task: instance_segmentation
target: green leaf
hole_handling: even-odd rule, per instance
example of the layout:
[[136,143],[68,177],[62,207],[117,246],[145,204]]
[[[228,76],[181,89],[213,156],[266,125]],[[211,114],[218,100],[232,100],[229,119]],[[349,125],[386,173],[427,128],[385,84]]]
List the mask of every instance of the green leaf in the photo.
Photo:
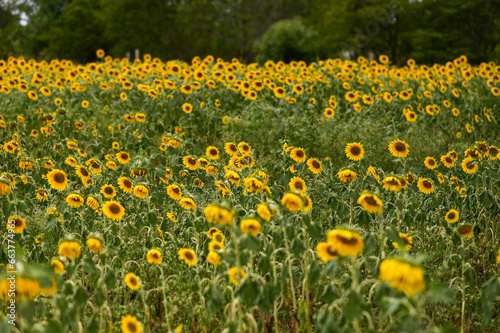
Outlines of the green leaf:
[[302,240],[301,240],[297,238],[293,240],[291,244],[291,250],[293,254],[297,257],[300,257],[305,250],[306,250],[304,245],[303,244]]
[[434,302],[442,302],[446,303],[451,304],[455,301],[454,291],[447,287],[447,285],[441,282],[433,282],[429,288],[428,295],[429,301]]
[[346,296],[348,300],[346,305],[343,308],[343,314],[349,319],[354,319],[361,315],[365,308],[366,308],[366,304],[363,298],[357,291],[351,290],[346,291]]
[[113,289],[116,283],[116,279],[113,271],[108,271],[106,274],[105,279],[105,283],[108,289]]
[[331,303],[339,297],[338,292],[334,285],[330,283],[326,285],[321,295],[321,299],[326,303]]
[[257,280],[253,279],[251,276],[247,276],[241,283],[237,291],[237,295],[240,297],[243,302],[245,302],[248,307],[250,307],[255,304],[258,298],[259,294],[260,286]]
[[310,264],[308,270],[308,281],[309,286],[314,286],[319,281],[321,274],[320,266],[319,265],[317,261],[318,260],[313,260]]
[[74,296],[74,300],[76,301],[76,304],[83,307],[85,305],[88,298],[88,294],[86,290],[81,286],[77,289],[77,290]]

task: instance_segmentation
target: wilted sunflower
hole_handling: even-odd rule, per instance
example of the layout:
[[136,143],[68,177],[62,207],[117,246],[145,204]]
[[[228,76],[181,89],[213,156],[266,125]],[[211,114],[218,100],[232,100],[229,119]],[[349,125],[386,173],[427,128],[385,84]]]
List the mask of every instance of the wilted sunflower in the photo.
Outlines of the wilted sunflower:
[[128,288],[135,291],[141,288],[141,282],[139,278],[136,274],[130,272],[128,273],[127,273],[124,279],[125,282]]
[[294,161],[299,162],[301,163],[306,161],[306,155],[303,149],[299,147],[300,148],[293,148],[291,151],[290,156]]
[[473,237],[473,227],[470,225],[466,224],[461,226],[460,226],[457,231],[458,231],[459,235],[465,238],[469,238],[469,239]]
[[454,209],[450,209],[446,214],[445,216],[445,220],[449,223],[454,223],[458,221],[459,217],[459,213],[458,211]]
[[179,258],[180,260],[184,260],[187,265],[192,266],[196,265],[197,261],[197,258],[195,252],[189,249],[184,248],[180,248],[178,252]]
[[258,204],[257,207],[257,213],[262,219],[266,221],[270,221],[272,215],[270,210],[268,206],[265,204]]
[[219,151],[216,147],[212,146],[209,146],[206,150],[206,156],[213,160],[217,160],[219,157]]
[[260,222],[256,219],[252,218],[246,218],[241,221],[240,228],[242,233],[250,233],[255,237],[257,237],[261,230],[261,226]]
[[25,219],[17,216],[10,216],[7,223],[7,230],[11,229],[12,225],[14,226],[14,232],[15,234],[19,234],[23,232],[26,226],[26,224]]
[[133,192],[135,196],[142,199],[146,199],[147,198],[149,194],[149,190],[145,185],[139,184],[140,185],[136,185]]
[[357,178],[357,176],[355,172],[349,169],[343,169],[338,172],[337,175],[342,182],[347,183],[355,181]]
[[383,203],[378,196],[374,194],[367,191],[364,191],[362,195],[358,198],[357,203],[361,205],[363,209],[370,213],[379,214],[381,214],[383,209]]
[[126,177],[120,177],[118,180],[119,187],[122,191],[126,193],[131,194],[133,191],[134,186],[132,181]]
[[302,178],[298,177],[293,177],[289,182],[289,186],[291,190],[300,192],[303,194],[305,194],[307,186],[306,186],[305,182]]
[[47,175],[47,179],[51,188],[57,190],[62,191],[60,190],[65,190],[68,184],[68,180],[66,175],[62,170],[56,169],[51,170]]
[[328,232],[327,235],[327,242],[330,243],[335,244],[337,252],[340,256],[351,256],[356,257],[363,252],[364,248],[364,243],[360,235],[355,231],[344,229],[336,229]]
[[[222,233],[216,233],[213,240],[209,242],[208,247],[209,251],[225,251],[225,248],[223,242],[216,239],[214,238],[218,237],[216,236]],[[222,239],[223,241],[223,236]]]
[[74,193],[72,194],[70,194],[66,199],[67,204],[71,207],[76,208],[80,208],[84,203],[84,199],[81,195]]
[[183,208],[187,210],[195,210],[196,208],[196,204],[192,198],[187,197],[180,199],[179,203],[181,206]]
[[125,209],[124,208],[119,202],[115,201],[106,201],[103,205],[103,211],[106,217],[107,217],[112,220],[116,221],[120,220],[124,217],[125,213]]
[[479,166],[477,162],[472,157],[468,157],[463,160],[461,164],[463,171],[469,174],[473,174],[478,170]]
[[55,273],[60,274],[62,274],[64,271],[64,265],[62,261],[58,259],[53,259],[50,264],[50,266],[52,266]]
[[173,213],[169,212],[166,214],[169,219],[173,222],[177,222],[177,218]]
[[393,156],[398,157],[404,158],[408,156],[409,152],[409,146],[406,142],[399,140],[393,140],[388,146],[390,151]]
[[420,191],[425,194],[430,194],[434,191],[434,187],[431,181],[428,179],[420,177],[417,185]]
[[101,187],[100,193],[102,193],[103,194],[105,198],[112,198],[116,196],[116,191],[113,185],[107,184]]
[[236,185],[237,186],[241,186],[241,176],[236,172],[231,170],[227,170],[225,176],[225,178],[227,178],[229,182]]
[[295,193],[289,192],[284,195],[281,201],[282,205],[292,212],[301,211],[303,207],[303,201],[301,197]]
[[354,161],[358,161],[362,159],[364,155],[364,149],[362,145],[362,144],[354,142],[355,143],[350,143],[346,145],[345,151],[346,155],[349,159]]
[[198,163],[197,159],[191,156],[185,156],[183,159],[183,164],[189,169],[194,171],[195,170],[198,168]]
[[172,184],[174,185],[169,185],[167,188],[167,193],[170,197],[171,198],[177,201],[179,201],[182,197],[182,191],[180,187],[176,184]]
[[119,162],[124,165],[129,163],[131,159],[128,153],[121,151],[123,152],[120,152],[115,155],[118,161]]
[[429,169],[435,169],[437,166],[436,160],[432,157],[426,157],[424,163],[425,166]]
[[309,168],[309,170],[315,174],[318,174],[322,172],[322,166],[320,162],[315,158],[310,158],[307,160],[307,164]]
[[392,176],[388,176],[383,179],[383,184],[384,182],[383,188],[386,190],[393,191],[397,192],[398,191],[402,188],[401,183],[399,177]]
[[143,329],[141,323],[137,321],[137,318],[131,315],[129,315],[121,317],[121,322],[120,326],[122,333],[142,333]]
[[421,268],[399,259],[386,259],[379,265],[379,274],[378,279],[383,282],[390,282],[390,287],[395,289],[400,292],[403,292],[410,296],[414,295],[417,292],[423,292],[425,288],[424,274]]

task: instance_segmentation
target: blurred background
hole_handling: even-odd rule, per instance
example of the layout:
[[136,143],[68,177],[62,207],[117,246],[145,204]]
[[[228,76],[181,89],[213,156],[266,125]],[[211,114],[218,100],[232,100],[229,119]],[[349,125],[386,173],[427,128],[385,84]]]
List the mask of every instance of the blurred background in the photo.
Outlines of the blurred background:
[[354,59],[361,55],[372,58],[382,54],[388,55],[394,64],[403,64],[411,58],[422,64],[443,63],[465,54],[473,65],[485,61],[500,61],[500,1],[496,0],[316,0],[0,0],[0,57],[21,56],[39,59],[65,58],[82,63],[95,61],[97,48],[114,57],[134,57],[148,53],[163,60],[178,59],[189,61],[195,56],[211,55],[228,60],[236,58],[243,62],[263,62],[269,59],[286,61],[297,60],[314,61],[320,59],[340,57]]

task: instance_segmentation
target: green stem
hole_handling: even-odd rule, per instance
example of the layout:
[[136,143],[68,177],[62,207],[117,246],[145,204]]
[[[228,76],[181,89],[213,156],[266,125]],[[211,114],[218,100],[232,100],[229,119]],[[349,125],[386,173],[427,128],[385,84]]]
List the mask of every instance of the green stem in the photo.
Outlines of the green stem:
[[166,294],[166,289],[164,273],[163,269],[161,265],[159,265],[161,274],[162,286],[163,301],[165,314],[165,318],[167,327],[167,331],[170,331],[170,326],[168,312],[168,304]]

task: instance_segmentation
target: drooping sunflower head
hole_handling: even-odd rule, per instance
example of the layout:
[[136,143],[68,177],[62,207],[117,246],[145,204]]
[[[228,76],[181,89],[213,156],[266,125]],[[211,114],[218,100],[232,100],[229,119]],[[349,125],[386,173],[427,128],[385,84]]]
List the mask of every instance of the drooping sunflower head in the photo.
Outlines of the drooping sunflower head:
[[71,194],[66,198],[66,200],[67,204],[71,207],[78,208],[82,206],[83,206],[84,202],[85,202],[83,197],[79,194],[75,193]]
[[383,184],[384,182],[383,188],[386,190],[393,191],[397,192],[398,191],[402,188],[401,183],[399,177],[392,176],[388,176],[383,179]]
[[298,195],[294,193],[290,192],[284,195],[281,201],[282,205],[286,207],[290,211],[294,212],[302,210],[304,204],[302,198]]
[[355,231],[344,229],[337,229],[327,232],[327,243],[333,243],[337,245],[337,251],[340,256],[351,256],[356,257],[363,252],[364,248],[364,243],[360,235]]
[[341,255],[338,253],[337,244],[335,243],[323,242],[319,242],[316,247],[318,256],[322,261],[326,263],[330,261],[331,260],[336,259]]
[[145,185],[141,184],[137,185],[136,185],[133,192],[135,196],[142,199],[146,199],[147,198],[149,194],[149,190]]
[[240,228],[242,233],[249,233],[253,235],[255,237],[257,237],[261,230],[261,226],[260,222],[256,219],[252,218],[246,218],[241,221]]
[[349,169],[343,169],[338,172],[337,175],[342,182],[347,183],[355,181],[357,179],[357,175],[353,170]]
[[464,159],[461,164],[463,171],[469,174],[473,174],[474,173],[478,170],[479,166],[477,162],[475,161],[473,157],[468,157]]
[[362,195],[358,198],[357,203],[361,205],[363,209],[370,213],[379,214],[381,214],[383,209],[383,203],[382,201],[377,195],[367,191],[364,191]]
[[473,226],[469,225],[470,224],[467,224],[460,226],[457,231],[459,235],[465,238],[472,238],[473,236]]

